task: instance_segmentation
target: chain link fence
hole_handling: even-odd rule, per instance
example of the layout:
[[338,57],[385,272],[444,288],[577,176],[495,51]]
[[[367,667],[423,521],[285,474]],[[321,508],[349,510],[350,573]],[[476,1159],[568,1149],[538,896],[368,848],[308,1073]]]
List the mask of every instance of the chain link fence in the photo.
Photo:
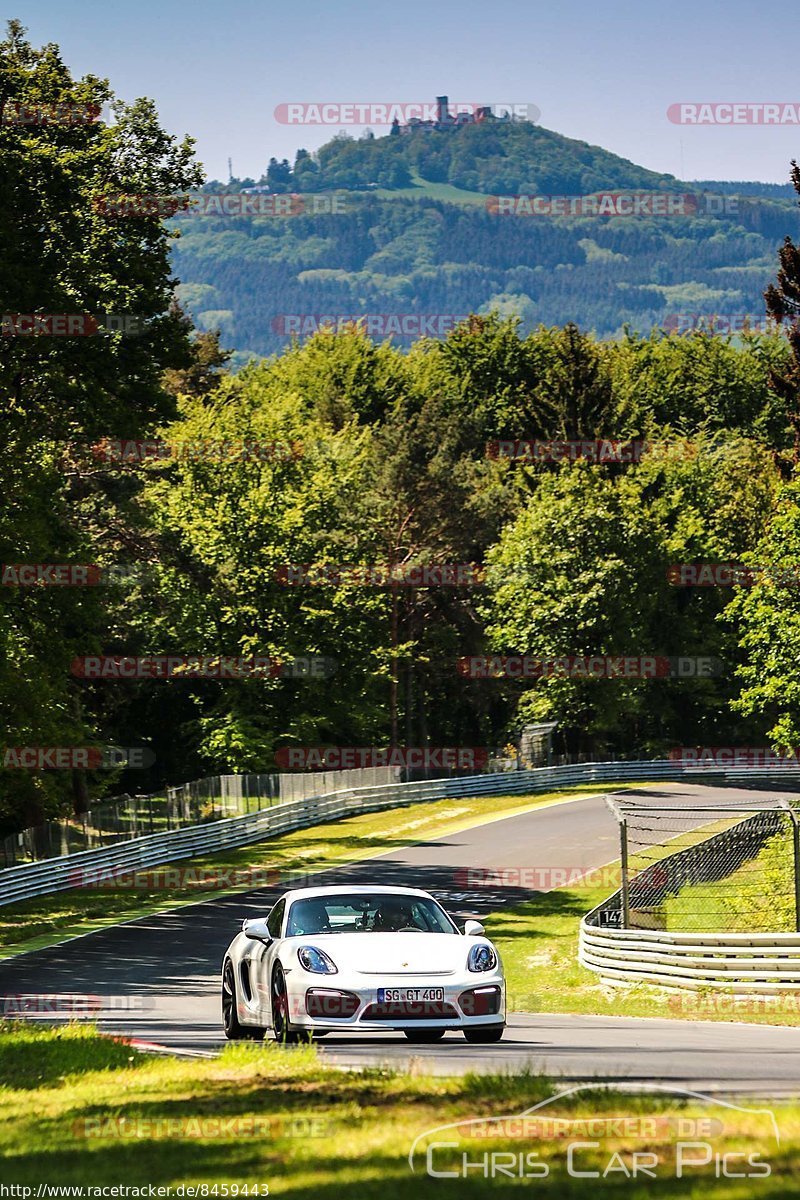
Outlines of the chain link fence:
[[51,820],[5,837],[0,844],[0,865],[4,868],[80,852],[143,836],[255,811],[277,801],[276,776],[214,776],[149,795],[124,795],[99,802],[83,814],[59,820]]
[[797,809],[787,800],[733,803],[704,808],[691,804],[662,805],[644,804],[631,800],[613,799],[608,802],[619,823],[622,889],[598,909],[596,924],[670,932],[746,933],[750,931],[787,932],[800,929],[800,842]]
[[396,767],[363,767],[349,770],[287,773],[216,775],[146,795],[124,795],[96,802],[91,809],[81,815],[46,822],[0,839],[0,869],[100,848],[136,838],[257,812],[277,804],[306,799],[343,789],[377,786],[400,782],[403,772]]

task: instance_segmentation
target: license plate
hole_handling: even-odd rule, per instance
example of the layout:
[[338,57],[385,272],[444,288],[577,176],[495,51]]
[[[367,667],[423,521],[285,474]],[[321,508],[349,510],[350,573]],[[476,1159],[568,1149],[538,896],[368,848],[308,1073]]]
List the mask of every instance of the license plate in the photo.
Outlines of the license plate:
[[444,1000],[444,989],[440,987],[432,988],[378,988],[377,993],[378,1003],[402,1002],[407,1003],[426,1001],[440,1002]]

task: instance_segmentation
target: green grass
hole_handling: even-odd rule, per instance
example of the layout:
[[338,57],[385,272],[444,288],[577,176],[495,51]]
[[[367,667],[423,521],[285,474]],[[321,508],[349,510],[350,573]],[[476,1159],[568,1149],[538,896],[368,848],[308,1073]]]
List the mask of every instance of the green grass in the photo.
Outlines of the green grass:
[[412,170],[412,187],[389,189],[382,188],[374,189],[372,194],[384,199],[402,198],[413,199],[430,199],[472,207],[477,206],[485,206],[488,199],[488,195],[459,188],[451,184],[425,180],[416,170]]
[[[283,835],[235,850],[167,864],[161,870],[194,873],[195,883],[189,878],[182,887],[145,886],[159,868],[153,868],[138,880],[137,886],[76,888],[16,904],[0,906],[0,958],[35,949],[115,923],[220,895],[264,885],[266,879],[279,884],[278,872],[308,872],[355,861],[398,849],[434,836],[443,836],[501,817],[569,799],[613,790],[610,785],[597,785],[537,795],[476,797],[419,803],[405,808],[366,814]],[[242,883],[220,888],[219,884],[225,873],[238,873]]]
[[773,932],[795,932],[797,918],[794,883],[794,866],[791,831],[787,828],[769,839],[755,856],[742,863],[740,867],[722,880],[700,883],[682,888],[679,894],[667,899],[664,906],[667,929],[677,929],[714,932],[748,932],[754,929]]
[[[668,1095],[627,1094],[595,1088],[550,1103],[536,1116],[577,1122],[604,1118],[616,1124],[589,1131],[578,1123],[556,1135],[551,1127],[528,1128],[523,1138],[509,1125],[482,1138],[468,1121],[515,1116],[554,1095],[554,1083],[532,1073],[448,1078],[374,1070],[353,1073],[323,1066],[313,1047],[283,1049],[271,1043],[231,1047],[215,1060],[158,1059],[76,1026],[50,1030],[0,1025],[0,1155],[4,1185],[179,1186],[246,1186],[269,1184],[270,1194],[301,1200],[389,1200],[496,1196],[503,1187],[550,1197],[622,1194],[635,1200],[646,1196],[736,1200],[792,1195],[800,1167],[800,1110],[797,1105],[741,1101],[743,1111]],[[431,1142],[456,1141],[456,1152],[434,1150],[433,1168],[453,1169],[464,1150],[473,1163],[488,1153],[535,1154],[548,1170],[547,1178],[486,1178],[474,1168],[465,1179],[433,1179],[426,1174],[424,1151]],[[771,1170],[764,1178],[719,1178],[721,1158],[676,1179],[676,1144],[680,1140],[707,1142],[711,1153],[757,1155]],[[657,1155],[656,1178],[631,1182],[619,1168],[636,1152]],[[579,1149],[575,1166],[584,1171],[612,1169],[604,1179],[569,1178],[566,1163],[567,1144],[575,1141],[596,1143]],[[459,1130],[423,1135],[451,1122],[464,1122]],[[414,1174],[407,1157],[419,1137]],[[729,1160],[730,1170],[742,1170],[743,1159]],[[778,1145],[768,1110],[772,1110],[780,1135]]]
[[602,982],[599,975],[581,966],[578,961],[579,921],[615,889],[607,883],[600,886],[575,886],[541,894],[534,899],[484,917],[487,933],[498,946],[506,973],[509,1009],[520,1011],[653,1018],[729,1021],[779,1025],[800,1025],[800,997],[790,995],[761,998],[754,997],[734,998],[707,988],[694,992],[668,990],[645,984],[612,986]]

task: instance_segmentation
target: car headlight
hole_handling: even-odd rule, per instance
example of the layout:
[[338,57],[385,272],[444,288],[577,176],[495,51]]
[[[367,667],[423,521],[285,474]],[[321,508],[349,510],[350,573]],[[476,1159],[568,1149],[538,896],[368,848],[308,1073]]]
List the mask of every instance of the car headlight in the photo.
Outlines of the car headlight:
[[495,952],[491,946],[484,944],[479,944],[471,948],[468,958],[468,969],[472,972],[485,972],[494,969],[497,965],[497,957]]
[[312,946],[301,946],[296,953],[302,967],[309,972],[324,974],[337,974],[337,968],[331,959],[324,951]]

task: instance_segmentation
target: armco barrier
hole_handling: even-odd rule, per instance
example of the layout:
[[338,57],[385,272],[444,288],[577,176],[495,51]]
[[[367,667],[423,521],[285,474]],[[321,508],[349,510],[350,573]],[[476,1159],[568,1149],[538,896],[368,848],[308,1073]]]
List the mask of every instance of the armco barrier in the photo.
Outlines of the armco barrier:
[[[0,906],[81,885],[82,871],[114,873],[141,870],[200,854],[209,854],[261,841],[276,835],[356,814],[446,798],[540,792],[592,783],[691,779],[724,783],[725,773],[717,769],[687,768],[666,760],[586,763],[447,779],[343,790],[276,805],[254,813],[141,837],[106,847],[0,870]],[[749,778],[758,779],[757,771]]]
[[765,995],[800,991],[800,933],[732,933],[718,934],[686,933],[595,927],[583,920],[580,931],[579,962],[608,981],[631,984],[646,983],[664,988],[693,990],[710,989],[736,995]]

